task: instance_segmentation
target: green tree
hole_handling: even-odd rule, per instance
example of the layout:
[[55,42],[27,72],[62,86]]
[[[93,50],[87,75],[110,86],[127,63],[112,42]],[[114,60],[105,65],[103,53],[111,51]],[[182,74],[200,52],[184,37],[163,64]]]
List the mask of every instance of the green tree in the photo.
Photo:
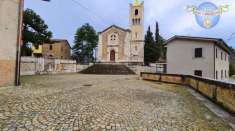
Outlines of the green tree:
[[24,11],[23,20],[23,44],[21,53],[23,56],[27,55],[31,55],[31,50],[29,46],[27,45],[30,43],[34,44],[36,46],[40,45],[44,43],[49,43],[52,36],[52,32],[50,31],[48,31],[48,27],[45,23],[43,19],[32,10],[31,9],[27,9]]
[[144,54],[144,59],[145,65],[149,65],[149,63],[154,62],[156,62],[157,58],[157,50],[155,42],[153,36],[153,32],[152,34],[151,30],[149,25],[147,32],[146,36],[145,34],[145,39]]
[[233,65],[231,64],[230,63],[229,70],[229,75],[231,76],[235,75],[235,69]]
[[94,60],[94,55],[93,57],[94,49],[96,48],[98,41],[98,36],[94,28],[87,23],[81,27],[77,29],[75,36],[74,44],[75,42],[75,44],[72,49],[73,49],[73,57],[77,62],[82,63],[93,62]]
[[156,56],[157,54],[156,59],[159,60],[159,58],[164,58],[165,56],[165,51],[164,44],[163,46],[164,41],[163,37],[160,35],[159,30],[159,26],[157,21],[156,23],[156,27],[155,36],[156,50],[157,48]]
[[232,53],[235,53],[235,49],[231,46],[229,46],[230,49]]

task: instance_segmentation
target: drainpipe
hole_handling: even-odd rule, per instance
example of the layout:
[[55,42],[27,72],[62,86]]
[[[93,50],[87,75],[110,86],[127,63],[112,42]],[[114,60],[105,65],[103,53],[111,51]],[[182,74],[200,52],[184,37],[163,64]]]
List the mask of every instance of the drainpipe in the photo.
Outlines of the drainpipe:
[[19,7],[19,12],[18,27],[18,33],[16,47],[17,45],[16,50],[16,63],[15,78],[15,85],[18,86],[20,85],[20,68],[21,58],[21,54],[22,38],[23,22],[23,18],[24,4],[24,0],[20,0]]

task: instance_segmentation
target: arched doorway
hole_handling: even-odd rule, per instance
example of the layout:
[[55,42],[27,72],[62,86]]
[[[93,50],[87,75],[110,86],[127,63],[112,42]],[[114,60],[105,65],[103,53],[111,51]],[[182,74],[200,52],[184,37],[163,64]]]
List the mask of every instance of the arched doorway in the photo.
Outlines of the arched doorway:
[[111,62],[115,62],[115,50],[111,50],[110,55],[110,60]]

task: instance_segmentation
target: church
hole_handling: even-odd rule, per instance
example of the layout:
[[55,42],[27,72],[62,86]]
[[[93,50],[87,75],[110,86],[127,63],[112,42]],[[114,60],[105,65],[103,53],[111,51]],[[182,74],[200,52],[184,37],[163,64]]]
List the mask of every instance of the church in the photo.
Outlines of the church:
[[121,27],[114,25],[111,26],[105,29],[101,32],[99,32],[99,40],[97,54],[97,62],[104,63],[121,63],[125,64],[128,63],[142,65],[144,62],[144,2],[141,2],[141,3],[137,0],[135,0],[134,4],[130,4],[129,25],[129,29],[125,29]]

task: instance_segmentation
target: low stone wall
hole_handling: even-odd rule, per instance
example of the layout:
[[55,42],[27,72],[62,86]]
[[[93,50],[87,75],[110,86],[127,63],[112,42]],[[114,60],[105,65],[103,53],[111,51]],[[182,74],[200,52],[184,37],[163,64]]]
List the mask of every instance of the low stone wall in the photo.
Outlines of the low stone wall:
[[[142,71],[143,72],[147,72],[156,73],[157,72],[156,67],[157,66],[134,66],[131,68],[128,66],[128,67],[133,70],[137,75],[140,75]],[[135,69],[134,71],[132,68],[134,67]]]
[[165,74],[147,73],[143,73],[142,71],[141,76],[143,80],[157,81],[160,82],[164,82],[168,83],[185,85],[189,86],[208,98],[214,102],[220,105],[225,109],[230,112],[234,114],[235,114],[235,85],[230,83],[223,82],[210,79],[196,77],[196,76],[183,75],[169,74]]
[[30,57],[22,57],[21,60],[21,75],[27,75],[44,74],[49,74],[66,73],[73,73],[78,72],[89,67],[91,65],[78,65],[77,66],[76,61],[71,60],[53,59],[38,58]]

